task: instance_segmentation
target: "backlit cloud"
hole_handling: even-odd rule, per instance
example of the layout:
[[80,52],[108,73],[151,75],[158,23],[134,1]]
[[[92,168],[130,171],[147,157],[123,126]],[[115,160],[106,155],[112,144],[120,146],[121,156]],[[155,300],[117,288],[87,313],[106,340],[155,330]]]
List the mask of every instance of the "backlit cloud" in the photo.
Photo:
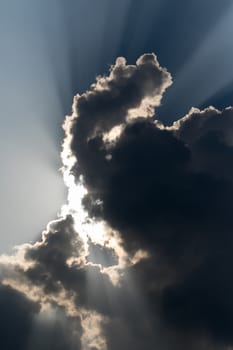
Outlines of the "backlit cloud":
[[[154,119],[165,90],[173,83],[170,74],[160,66],[154,54],[145,54],[138,59],[135,65],[128,65],[124,58],[118,58],[107,76],[99,76],[87,92],[74,97],[73,114],[67,117],[64,124],[65,135],[62,152],[64,182],[68,188],[68,201],[62,208],[60,217],[49,224],[37,243],[18,246],[14,256],[0,256],[1,274],[0,307],[7,312],[9,303],[9,318],[13,309],[18,320],[25,316],[22,330],[10,322],[4,324],[6,334],[12,332],[17,335],[12,339],[2,337],[5,348],[38,349],[42,346],[37,334],[45,332],[44,325],[48,324],[47,339],[51,339],[50,349],[82,349],[86,350],[145,349],[230,349],[233,345],[233,312],[231,276],[233,272],[232,243],[233,223],[232,219],[233,197],[233,108],[228,108],[222,111],[210,107],[202,111],[192,108],[188,114],[169,127]],[[55,329],[64,341],[55,342],[52,335],[52,323],[58,318]]]

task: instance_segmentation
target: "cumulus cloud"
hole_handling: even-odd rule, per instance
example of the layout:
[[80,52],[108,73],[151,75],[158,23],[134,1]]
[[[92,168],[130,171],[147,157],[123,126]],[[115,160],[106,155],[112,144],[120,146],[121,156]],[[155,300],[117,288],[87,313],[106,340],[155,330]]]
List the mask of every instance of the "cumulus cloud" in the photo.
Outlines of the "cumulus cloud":
[[[119,58],[111,68],[108,76],[99,76],[89,90],[74,99],[72,116],[68,116],[64,124],[65,136],[62,153],[64,179],[69,191],[67,204],[61,209],[61,217],[48,225],[39,242],[18,247],[14,256],[0,256],[1,280],[0,300],[7,300],[2,305],[12,304],[20,318],[24,311],[26,316],[21,329],[14,330],[17,348],[27,349],[26,344],[37,350],[42,346],[37,334],[45,334],[45,339],[52,339],[50,332],[54,320],[48,320],[49,315],[58,315],[55,329],[60,340],[50,348],[63,349],[151,349],[229,349],[233,344],[233,305],[232,300],[233,286],[231,279],[233,264],[231,251],[233,226],[232,216],[233,200],[232,166],[233,154],[233,108],[218,111],[213,106],[202,111],[192,108],[188,114],[168,127],[155,119],[155,109],[160,104],[163,94],[172,82],[170,74],[160,66],[154,53],[140,56],[135,65],[128,65],[124,58]],[[11,325],[11,321],[6,326],[6,334],[10,333]],[[50,325],[46,334],[44,324]],[[32,320],[34,329],[29,328]]]

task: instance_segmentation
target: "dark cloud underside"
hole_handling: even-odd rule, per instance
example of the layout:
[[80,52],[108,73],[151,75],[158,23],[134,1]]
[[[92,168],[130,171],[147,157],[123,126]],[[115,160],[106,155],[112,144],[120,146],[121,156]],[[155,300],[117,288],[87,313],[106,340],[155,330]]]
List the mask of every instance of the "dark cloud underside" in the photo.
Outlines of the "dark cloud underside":
[[[0,290],[3,312],[8,300],[14,300],[9,311],[9,323],[2,322],[7,334],[12,325],[18,349],[25,349],[26,336],[31,333],[30,320],[39,314],[39,305],[49,304],[62,312],[55,333],[60,329],[65,339],[51,349],[75,349],[74,344],[86,350],[83,339],[89,335],[89,349],[155,349],[224,349],[228,346],[233,346],[233,285],[231,281],[233,271],[232,244],[233,222],[232,218],[233,198],[233,108],[219,111],[211,107],[202,111],[193,108],[188,115],[167,127],[155,120],[154,112],[171,80],[170,74],[160,66],[154,54],[147,54],[139,58],[135,65],[127,65],[123,58],[119,58],[111,68],[109,76],[99,77],[87,92],[74,98],[73,115],[66,120],[65,129],[66,134],[65,143],[75,160],[70,169],[77,183],[82,182],[88,191],[82,201],[90,220],[103,221],[112,229],[118,232],[129,261],[142,251],[146,252],[146,257],[131,262],[121,271],[118,283],[114,284],[105,269],[118,264],[120,258],[115,251],[88,239],[89,248],[85,256],[85,245],[75,228],[72,214],[50,223],[41,240],[33,245],[24,246],[24,263],[13,263],[3,268],[3,280],[16,280],[15,288],[20,283],[36,289],[38,294],[37,303],[30,301],[24,295],[9,287],[4,287]],[[87,327],[85,321],[91,315],[96,322],[94,327]],[[91,335],[95,327],[102,330],[100,336]],[[11,325],[11,308],[18,316]],[[6,338],[4,346],[11,341]],[[22,314],[26,315],[21,323]],[[72,341],[68,342],[67,333]]]

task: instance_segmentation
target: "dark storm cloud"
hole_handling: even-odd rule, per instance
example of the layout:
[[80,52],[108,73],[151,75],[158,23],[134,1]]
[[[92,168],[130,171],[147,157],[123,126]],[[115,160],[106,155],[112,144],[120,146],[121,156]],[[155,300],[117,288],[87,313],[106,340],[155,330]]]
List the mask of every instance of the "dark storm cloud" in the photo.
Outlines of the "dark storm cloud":
[[136,65],[126,65],[124,58],[118,58],[116,65],[112,67],[109,77],[97,78],[96,84],[93,84],[92,89],[81,96],[77,98],[77,107],[79,118],[75,120],[72,126],[72,135],[74,135],[72,147],[75,155],[78,149],[79,162],[75,170],[77,177],[80,172],[79,168],[81,169],[81,173],[86,170],[86,179],[92,177],[102,186],[100,177],[96,178],[95,173],[96,161],[101,168],[103,173],[107,165],[106,159],[98,153],[94,155],[94,150],[99,142],[101,144],[101,139],[97,137],[99,133],[108,132],[114,126],[124,123],[128,115],[130,109],[134,109],[139,107],[145,99],[149,99],[152,103],[147,103],[147,108],[153,107],[159,105],[162,94],[171,83],[171,78],[169,73],[164,69],[159,66],[155,55],[149,54],[139,58]]
[[77,258],[81,255],[82,243],[79,237],[72,227],[73,221],[71,215],[61,220],[56,221],[50,224],[47,232],[42,241],[27,249],[25,256],[26,261],[30,261],[34,262],[34,265],[26,270],[26,275],[31,281],[31,282],[40,286],[44,286],[44,293],[55,293],[60,291],[62,287],[61,281],[65,280],[65,284],[69,285],[70,281],[70,270],[67,262],[69,258]]
[[25,350],[27,345],[30,333],[32,328],[32,324],[35,316],[39,310],[39,305],[30,301],[22,294],[11,288],[7,286],[0,285],[0,327],[1,331],[0,342],[0,349],[14,350],[16,349],[21,350]]
[[[2,279],[5,280],[5,285],[13,285],[14,290],[7,286],[1,287],[0,294],[1,322],[1,326],[5,331],[1,339],[4,345],[3,349],[15,349],[16,347],[23,350],[38,349],[48,349],[72,350],[81,348],[81,344],[82,328],[80,322],[80,317],[75,312],[75,307],[72,303],[72,291],[77,283],[82,285],[85,278],[84,274],[81,270],[82,262],[77,263],[76,269],[67,263],[69,258],[74,259],[82,255],[82,243],[79,237],[73,228],[73,220],[70,215],[66,217],[52,222],[48,225],[48,229],[44,232],[40,241],[32,245],[27,245],[23,250],[24,258],[13,263],[9,260],[8,264],[1,264]],[[51,305],[51,309],[39,313],[40,309],[44,304]],[[21,293],[15,291],[21,289]]]
[[[128,280],[126,270],[125,276],[119,285],[114,285],[110,280],[108,275],[100,271],[100,267],[84,263],[83,247],[78,235],[73,228],[73,220],[70,216],[50,223],[40,242],[30,245],[25,248],[23,265],[16,264],[4,271],[4,276],[9,278],[4,282],[10,284],[13,278],[14,288],[23,291],[26,295],[22,297],[28,305],[35,304],[28,300],[36,298],[36,305],[51,304],[52,308],[66,312],[59,321],[54,324],[43,319],[35,319],[32,328],[28,329],[27,337],[35,350],[41,346],[46,350],[52,342],[52,349],[80,349],[80,340],[84,332],[81,322],[83,308],[88,312],[97,312],[108,319],[107,324],[103,319],[102,331],[107,339],[108,348],[112,348],[112,343],[120,345],[115,337],[118,333],[112,329],[120,323],[125,332],[121,342],[127,346],[129,337],[130,344],[151,344],[154,330],[148,323],[148,315],[145,311],[136,291],[132,291],[132,287]],[[90,256],[98,250],[101,260],[111,260],[111,264],[116,263],[112,251],[100,249],[99,245],[91,243],[89,251]],[[92,332],[88,327],[87,332]],[[102,349],[100,346],[95,349]],[[19,294],[14,289],[14,293]],[[145,329],[144,324],[148,324]],[[133,335],[136,331],[137,336]],[[86,349],[85,345],[81,348]]]
[[[98,311],[104,314],[108,314],[109,312],[105,288],[110,289],[114,289],[107,275],[100,272],[100,266],[85,265],[85,256],[83,250],[83,244],[78,235],[74,230],[73,225],[73,218],[70,216],[50,224],[43,241],[27,249],[25,255],[26,262],[33,262],[33,265],[26,269],[22,272],[32,284],[43,288],[43,295],[49,299],[57,294],[57,299],[54,304],[59,303],[59,294],[63,291],[69,292],[65,299],[74,298],[74,302],[72,306],[74,314],[81,307]],[[88,284],[91,279],[95,279],[92,290],[88,291]],[[92,242],[89,252],[98,248]]]
[[[231,281],[233,270],[232,246],[233,170],[233,109],[217,110],[211,107],[203,111],[192,109],[188,115],[168,127],[153,119],[154,108],[159,105],[162,95],[171,82],[170,74],[159,65],[155,55],[148,54],[140,57],[135,65],[127,65],[123,58],[119,58],[111,68],[109,76],[99,77],[87,92],[74,98],[73,115],[67,118],[64,126],[66,134],[63,153],[64,171],[75,177],[77,183],[81,181],[87,189],[83,204],[89,215],[88,220],[105,221],[110,229],[117,231],[127,255],[124,267],[119,268],[117,283],[111,279],[111,270],[122,258],[117,250],[95,242],[87,235],[87,242],[83,241],[75,228],[79,208],[71,208],[70,214],[50,223],[39,242],[22,246],[20,255],[1,258],[2,282],[26,294],[28,298],[7,287],[17,298],[17,304],[26,305],[28,317],[40,316],[38,306],[50,305],[63,314],[55,329],[64,336],[63,342],[59,341],[51,348],[64,349],[85,348],[104,350],[127,349],[193,350],[208,349],[221,350],[233,345],[233,285]],[[35,328],[40,334],[45,334],[44,321],[38,326],[38,319]],[[32,334],[26,319],[25,334]]]
[[[71,305],[75,314],[81,306],[91,310],[97,311],[104,315],[119,314],[126,314],[132,307],[129,301],[131,297],[127,290],[127,283],[125,279],[120,286],[114,286],[110,280],[107,274],[100,272],[100,265],[93,265],[92,263],[112,266],[117,263],[116,255],[109,249],[105,249],[99,245],[90,242],[87,259],[92,264],[85,264],[85,256],[82,250],[82,244],[77,233],[73,228],[73,219],[70,217],[51,223],[42,241],[37,243],[33,246],[28,247],[25,252],[25,263],[30,263],[30,265],[22,270],[18,265],[15,270],[22,276],[26,277],[27,281],[31,287],[36,286],[42,288],[42,297],[58,306],[60,302],[60,293],[65,290],[69,294],[62,297],[68,300],[73,298],[74,302]],[[120,299],[124,307],[118,310],[116,306]],[[111,302],[116,305],[112,310]],[[111,303],[108,299],[110,293]]]
[[201,112],[195,109],[191,110],[188,116],[188,119],[184,118],[176,123],[180,125],[176,135],[185,142],[186,141],[192,145],[193,161],[196,171],[206,171],[216,177],[224,177],[230,181],[233,179],[233,165],[232,158],[233,154],[232,150],[233,144],[233,138],[232,134],[233,126],[233,110],[231,107],[227,108],[220,112],[212,107],[211,107]]
[[[89,191],[83,202],[90,215],[98,219],[103,219],[112,227],[120,232],[125,247],[130,254],[143,247],[151,256],[132,267],[140,285],[144,286],[143,293],[154,315],[160,314],[165,325],[174,327],[182,332],[189,330],[191,335],[196,334],[209,336],[223,344],[233,344],[232,333],[232,288],[230,280],[233,263],[231,255],[233,223],[232,218],[233,199],[232,170],[233,150],[232,146],[233,118],[232,108],[221,112],[211,108],[201,111],[191,110],[189,115],[175,123],[172,127],[166,127],[148,118],[151,114],[150,107],[154,108],[156,103],[148,102],[148,114],[140,115],[143,100],[161,93],[168,78],[166,71],[159,67],[152,55],[144,55],[143,60],[143,72],[138,81],[132,73],[140,69],[142,65],[130,66],[120,65],[120,74],[110,74],[110,78],[98,78],[102,83],[102,88],[98,87],[98,83],[88,92],[77,98],[73,108],[75,116],[70,126],[72,138],[70,145],[72,152],[78,160],[72,170],[76,177],[83,175],[85,184]],[[123,130],[113,142],[107,142],[103,135],[119,124],[123,125]],[[133,121],[126,120],[131,108],[135,108]],[[118,72],[118,64],[112,68]]]

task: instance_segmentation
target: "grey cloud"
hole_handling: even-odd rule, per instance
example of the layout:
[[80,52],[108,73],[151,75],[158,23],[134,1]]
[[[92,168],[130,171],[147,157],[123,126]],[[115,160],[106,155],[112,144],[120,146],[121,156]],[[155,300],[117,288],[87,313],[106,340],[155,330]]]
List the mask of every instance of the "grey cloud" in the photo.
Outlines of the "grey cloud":
[[175,123],[179,125],[177,132],[177,136],[185,142],[191,143],[193,158],[193,167],[195,167],[196,171],[205,171],[221,178],[224,176],[227,180],[232,181],[232,176],[233,170],[232,166],[233,162],[233,151],[232,153],[233,141],[232,131],[233,129],[233,111],[232,107],[227,108],[220,112],[213,107],[209,107],[203,111],[199,111],[198,109],[192,109],[187,116]]
[[[233,313],[231,276],[233,272],[233,262],[231,253],[233,224],[232,218],[233,198],[232,168],[233,152],[233,115],[232,107],[219,112],[212,107],[202,111],[192,109],[188,115],[168,127],[154,120],[153,114],[160,101],[165,90],[171,83],[171,78],[166,69],[160,67],[154,54],[141,56],[135,65],[127,65],[123,58],[118,59],[107,77],[98,77],[88,92],[74,98],[74,114],[67,118],[65,126],[66,138],[65,142],[75,159],[70,171],[78,184],[81,175],[88,192],[82,201],[91,219],[103,221],[119,233],[124,248],[128,254],[128,265],[121,271],[118,284],[114,284],[107,273],[103,273],[102,267],[110,267],[118,261],[116,253],[89,240],[89,250],[85,253],[84,244],[75,229],[72,214],[50,223],[41,240],[24,248],[24,262],[9,265],[9,274],[16,277],[31,288],[38,287],[40,294],[37,301],[43,305],[45,301],[64,311],[70,307],[77,311],[75,316],[65,315],[68,329],[63,325],[60,329],[66,334],[71,334],[75,323],[81,344],[83,333],[81,311],[101,316],[101,336],[106,338],[107,348],[111,350],[122,348],[145,349],[212,349],[221,350],[233,345],[232,317]],[[107,141],[106,134],[119,124],[123,128],[113,141]],[[138,250],[147,251],[147,257],[130,264]],[[7,278],[7,267],[2,277]]]
[[[146,249],[151,256],[133,267],[140,285],[144,286],[143,293],[153,314],[160,315],[165,327],[171,327],[182,333],[188,330],[191,335],[196,334],[198,339],[203,334],[223,344],[232,344],[231,311],[230,305],[231,283],[222,277],[231,275],[232,260],[228,247],[233,245],[231,233],[233,229],[232,214],[233,201],[232,172],[232,123],[233,117],[232,108],[221,111],[210,108],[203,111],[193,110],[184,118],[178,121],[170,128],[151,120],[151,108],[143,119],[140,114],[142,101],[152,89],[150,79],[155,77],[143,69],[143,78],[140,77],[140,85],[144,94],[138,93],[135,77],[127,72],[135,71],[135,67],[122,65],[120,69],[121,75],[132,81],[127,84],[127,89],[122,89],[123,96],[116,93],[115,86],[119,80],[119,75],[113,75],[114,83],[105,85],[108,78],[104,78],[103,90],[94,87],[88,92],[77,99],[74,105],[75,116],[71,122],[69,129],[73,139],[70,144],[71,150],[78,160],[72,170],[78,180],[81,174],[89,191],[83,203],[91,216],[107,222],[112,227],[120,232],[125,247],[130,254],[141,248]],[[116,140],[109,144],[104,138],[104,133],[120,123],[124,123],[123,130]],[[141,59],[144,69],[148,64],[151,69],[151,55],[146,55]],[[135,108],[133,121],[125,120],[131,108]],[[155,79],[159,92],[164,89],[163,80]],[[219,262],[218,274],[213,274],[215,258]],[[137,103],[131,105],[132,95],[136,98]],[[160,68],[160,74],[166,75],[166,71]],[[211,303],[208,307],[209,292]],[[149,90],[145,88],[147,79]],[[229,305],[229,310],[225,310],[225,305]],[[158,68],[153,62],[153,69]],[[218,318],[220,323],[212,320]],[[118,63],[113,69],[118,69]],[[191,292],[196,290],[196,295]]]
[[[123,57],[117,60],[115,66],[112,66],[109,77],[101,77],[97,78],[97,82],[92,86],[91,90],[76,98],[75,111],[79,117],[73,120],[71,133],[74,137],[73,138],[71,147],[74,154],[79,158],[73,170],[77,177],[81,174],[85,176],[86,185],[89,186],[92,179],[100,186],[104,186],[101,181],[101,177],[96,177],[95,172],[96,166],[99,166],[103,175],[108,165],[105,156],[107,155],[106,150],[102,149],[99,153],[102,144],[101,133],[110,131],[115,126],[124,123],[128,115],[130,109],[139,108],[145,99],[151,100],[147,104],[147,108],[158,105],[164,91],[171,83],[171,76],[165,69],[160,67],[155,54],[148,54],[140,57],[135,65],[127,65]],[[97,146],[99,151],[95,152]]]
[[0,330],[1,328],[0,345],[1,349],[13,350],[17,349],[21,350],[25,350],[27,345],[32,327],[33,322],[36,315],[39,311],[39,305],[28,300],[24,295],[9,287],[8,286],[0,285]]
[[82,243],[79,237],[73,227],[73,220],[71,216],[54,222],[49,225],[49,229],[43,237],[42,241],[27,249],[25,256],[26,261],[33,261],[34,265],[28,268],[25,273],[31,282],[40,286],[44,286],[44,291],[47,293],[55,293],[61,290],[63,280],[68,286],[71,278],[69,271],[73,269],[69,269],[68,262],[68,258],[77,258],[81,255],[82,247]]

